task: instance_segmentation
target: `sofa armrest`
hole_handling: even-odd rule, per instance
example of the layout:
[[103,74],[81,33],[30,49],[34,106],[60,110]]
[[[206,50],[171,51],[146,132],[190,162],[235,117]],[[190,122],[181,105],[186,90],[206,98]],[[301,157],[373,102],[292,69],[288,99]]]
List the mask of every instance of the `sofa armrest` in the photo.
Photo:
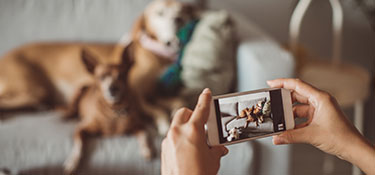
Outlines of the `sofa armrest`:
[[280,78],[294,77],[295,66],[295,62],[291,54],[284,50],[274,43],[270,41],[255,41],[250,40],[240,43],[237,53],[237,59],[238,91],[245,91],[257,89],[264,88],[268,87],[265,81]]

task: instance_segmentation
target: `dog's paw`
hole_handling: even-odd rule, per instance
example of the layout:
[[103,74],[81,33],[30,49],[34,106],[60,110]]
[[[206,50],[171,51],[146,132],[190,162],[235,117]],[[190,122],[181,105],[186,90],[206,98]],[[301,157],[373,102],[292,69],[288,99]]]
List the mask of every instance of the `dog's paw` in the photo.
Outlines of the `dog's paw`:
[[169,129],[169,124],[168,120],[160,118],[160,119],[157,120],[157,127],[159,135],[163,136],[167,136],[166,135]]
[[68,120],[72,119],[77,118],[78,115],[79,114],[73,111],[67,110],[61,110],[62,115],[60,116],[62,116],[61,119],[65,121]]
[[64,163],[64,174],[67,175],[72,175],[76,169],[78,165],[78,162],[72,159],[67,159]]
[[160,123],[158,125],[158,131],[159,135],[163,136],[167,136],[166,135],[169,129],[169,124],[168,124],[164,122]]
[[150,148],[144,148],[142,149],[141,150],[141,154],[145,159],[147,161],[151,161],[154,157],[154,151]]

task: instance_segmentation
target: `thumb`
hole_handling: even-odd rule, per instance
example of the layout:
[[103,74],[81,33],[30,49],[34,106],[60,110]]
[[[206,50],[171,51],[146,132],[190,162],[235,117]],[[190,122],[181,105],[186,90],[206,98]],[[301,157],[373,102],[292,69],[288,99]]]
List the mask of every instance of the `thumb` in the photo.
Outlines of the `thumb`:
[[226,147],[222,146],[214,146],[210,148],[210,149],[213,154],[214,155],[218,157],[222,157],[226,155],[229,151]]
[[298,129],[288,130],[279,135],[273,136],[273,144],[278,145],[284,144],[299,143],[304,143],[308,142],[310,136],[308,132],[306,132],[306,128],[302,128]]

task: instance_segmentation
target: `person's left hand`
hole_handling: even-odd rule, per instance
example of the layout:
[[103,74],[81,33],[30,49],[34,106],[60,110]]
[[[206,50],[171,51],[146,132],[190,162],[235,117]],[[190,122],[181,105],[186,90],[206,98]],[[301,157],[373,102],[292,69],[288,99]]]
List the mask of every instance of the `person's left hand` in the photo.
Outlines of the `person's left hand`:
[[209,147],[206,141],[206,136],[204,126],[208,119],[209,115],[211,99],[211,93],[209,89],[205,89],[200,96],[194,111],[184,108],[178,110],[174,116],[170,129],[166,137],[162,142],[161,161],[161,171],[162,175],[169,175],[176,174],[183,175],[187,174],[200,175],[216,175],[219,169],[221,157],[228,153],[228,149],[222,146]]

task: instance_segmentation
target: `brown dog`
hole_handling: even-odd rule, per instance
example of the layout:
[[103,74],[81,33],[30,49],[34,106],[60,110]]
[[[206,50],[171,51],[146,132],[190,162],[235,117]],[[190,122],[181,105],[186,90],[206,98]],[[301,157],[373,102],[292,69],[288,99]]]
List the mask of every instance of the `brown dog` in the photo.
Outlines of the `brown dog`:
[[132,91],[128,85],[128,73],[133,63],[128,53],[130,49],[125,49],[122,55],[122,60],[120,64],[102,64],[98,63],[97,59],[86,52],[82,52],[82,60],[89,73],[93,75],[95,82],[83,88],[73,104],[69,114],[79,114],[81,120],[74,134],[74,145],[70,156],[66,161],[64,165],[65,173],[70,174],[76,169],[82,156],[82,150],[86,136],[96,134],[108,136],[123,134],[135,134],[139,141],[141,154],[147,159],[151,159],[153,154],[150,141],[149,136],[146,130],[146,123],[150,123],[147,117],[142,112]]

